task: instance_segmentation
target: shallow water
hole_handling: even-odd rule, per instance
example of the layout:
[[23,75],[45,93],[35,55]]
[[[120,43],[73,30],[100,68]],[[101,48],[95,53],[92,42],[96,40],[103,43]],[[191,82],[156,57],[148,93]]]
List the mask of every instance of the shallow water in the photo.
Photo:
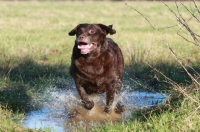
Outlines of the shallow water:
[[[29,128],[43,129],[47,128],[51,128],[52,131],[63,132],[67,130],[72,130],[73,128],[74,127],[67,126],[66,123],[68,120],[68,112],[70,108],[79,107],[80,107],[80,100],[78,95],[76,92],[69,90],[62,90],[54,88],[53,89],[46,91],[44,97],[45,99],[48,98],[48,101],[44,101],[42,102],[43,106],[40,110],[31,111],[27,114],[25,119],[23,122],[24,127]],[[162,94],[150,92],[148,92],[125,91],[121,93],[120,97],[118,96],[115,101],[114,104],[116,104],[116,102],[121,101],[126,107],[126,111],[121,114],[122,118],[131,118],[131,112],[133,109],[140,108],[149,107],[155,105],[159,105],[163,103],[167,96],[166,94]],[[90,98],[96,103],[105,104],[105,94],[101,96],[99,96],[95,95]],[[94,109],[87,113],[94,113]]]

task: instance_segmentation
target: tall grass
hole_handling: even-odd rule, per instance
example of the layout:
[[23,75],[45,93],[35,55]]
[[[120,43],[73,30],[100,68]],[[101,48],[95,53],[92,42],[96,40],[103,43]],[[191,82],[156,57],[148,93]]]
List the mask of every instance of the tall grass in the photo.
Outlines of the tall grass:
[[[176,32],[181,28],[173,15],[163,3],[155,2],[118,2],[39,2],[35,1],[29,2],[11,2],[1,1],[0,16],[0,95],[0,104],[15,112],[25,112],[33,108],[30,104],[32,100],[37,101],[38,94],[42,93],[44,88],[52,86],[64,88],[69,85],[64,80],[69,80],[68,68],[70,63],[71,53],[74,42],[74,37],[69,37],[68,32],[79,23],[96,23],[113,24],[113,28],[117,30],[117,34],[110,37],[118,43],[122,50],[125,59],[126,69],[123,77],[125,83],[132,85],[132,89],[147,89],[160,91],[167,90],[174,96],[178,96],[172,89],[173,85],[166,82],[166,76],[178,84],[181,88],[191,86],[192,82],[190,78],[171,53],[168,47],[168,44],[188,66],[194,68],[187,70],[193,75],[200,70],[199,65],[200,53],[198,48],[181,38]],[[108,125],[98,129],[95,128],[94,131],[102,131],[106,130],[119,131],[130,131],[134,130],[139,131],[165,131],[169,130],[174,131],[195,130],[199,130],[197,111],[195,111],[196,106],[188,98],[180,97],[183,101],[178,101],[176,105],[170,103],[166,104],[167,110],[162,109],[158,112],[149,111],[149,110],[136,113],[134,119],[115,124],[112,126]],[[190,18],[190,14],[186,9],[181,7],[181,14],[187,18]],[[176,9],[176,5],[171,1],[166,4],[172,9]],[[4,119],[4,123],[0,123],[0,128],[8,124]],[[191,25],[196,25],[197,21],[189,21]],[[198,34],[200,29],[192,26]],[[153,69],[155,68],[163,73],[165,77],[160,73]],[[195,99],[199,102],[198,96],[194,96]],[[189,2],[185,2],[187,6],[192,4]],[[12,118],[9,116],[1,116],[4,118]],[[143,86],[135,84],[134,80]],[[8,111],[0,110],[4,114]],[[16,128],[11,126],[10,131]],[[145,119],[142,115],[149,116]],[[145,18],[153,25],[151,26]],[[194,10],[194,6],[189,7]],[[142,12],[142,16],[137,11]],[[151,112],[150,116],[146,113]],[[179,127],[186,123],[183,127]]]

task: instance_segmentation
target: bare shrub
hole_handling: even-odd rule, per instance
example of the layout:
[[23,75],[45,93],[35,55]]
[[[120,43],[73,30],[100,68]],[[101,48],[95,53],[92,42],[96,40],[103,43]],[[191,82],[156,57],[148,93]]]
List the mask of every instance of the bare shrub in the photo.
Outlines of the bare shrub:
[[[177,25],[175,25],[167,27],[162,27],[165,28],[171,28],[178,27],[177,34],[181,39],[185,40],[188,44],[192,44],[198,48],[200,48],[200,34],[197,29],[200,25],[200,9],[199,9],[195,0],[194,0],[190,2],[190,7],[187,7],[182,1],[176,2],[178,1],[174,1],[175,5],[175,9],[169,6],[164,1],[163,3],[169,10],[177,22]],[[195,92],[199,93],[200,89],[200,73],[194,70],[194,68],[183,61],[172,48],[168,42],[164,40],[164,44],[166,44],[170,52],[173,56],[179,65],[183,68],[186,73],[190,78],[192,83],[188,86],[182,86],[171,79],[159,70],[149,64],[148,65],[155,71],[165,78],[164,81],[172,86],[171,99],[172,100],[175,98],[182,96],[184,98],[189,100],[197,105],[196,109],[193,111],[197,111],[200,107],[199,97],[197,96],[193,96],[189,93]],[[154,30],[159,30],[160,28],[155,27],[143,13],[132,7],[127,4],[125,4],[128,8],[132,9],[143,17],[149,24]],[[183,14],[181,10],[186,10],[187,14]],[[188,70],[188,69],[192,70],[195,74],[191,74]]]

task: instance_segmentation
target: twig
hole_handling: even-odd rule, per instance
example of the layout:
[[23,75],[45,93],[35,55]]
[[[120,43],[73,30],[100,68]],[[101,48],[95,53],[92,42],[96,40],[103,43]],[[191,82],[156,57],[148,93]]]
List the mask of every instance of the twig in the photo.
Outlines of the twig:
[[198,82],[188,71],[181,60],[180,60],[172,49],[169,45],[167,42],[167,44],[169,49],[175,58],[183,68],[191,79],[197,84],[200,86],[200,84]]
[[194,17],[199,23],[200,21],[194,14],[195,13],[192,13],[181,1],[181,5]]
[[126,3],[125,4],[127,7],[132,9],[138,13],[150,24],[153,29],[156,29],[146,17],[140,12],[136,9],[130,6]]
[[195,42],[197,44],[194,44],[200,47],[199,42],[200,44],[200,40],[196,37],[198,36],[199,37],[197,34],[192,31],[187,22],[182,16],[179,10],[179,8],[176,2],[175,3],[177,8],[178,14],[178,15],[165,3],[164,3],[167,8],[173,13],[179,23],[188,31]]
[[144,88],[149,90],[153,92],[161,94],[162,93],[157,92],[154,90],[144,85],[130,77],[129,76],[127,72],[125,72],[125,73],[130,80],[143,87]]
[[126,3],[125,4],[127,7],[132,9],[142,16],[149,24],[154,30],[158,30],[163,29],[173,28],[179,25],[177,24],[171,26],[157,27],[156,29],[155,25],[154,27],[152,23],[151,25],[151,22],[147,19],[148,18],[144,16],[141,12],[134,8],[130,6]]
[[184,89],[182,88],[175,82],[169,78],[160,71],[150,65],[148,65],[156,71],[156,72],[160,73],[163,77],[169,81],[169,83],[170,83],[175,87],[173,88],[178,88],[175,90],[177,90],[181,93],[186,97],[193,101],[194,102],[199,104],[199,102],[194,99],[186,93]]
[[150,63],[147,63],[152,69],[159,73],[166,79],[168,80],[166,82],[176,86],[178,86],[178,84],[169,78],[165,75],[163,74],[165,73],[163,73],[149,64]]
[[200,14],[200,12],[199,8],[198,8],[195,0],[193,0],[193,2],[199,14]]
[[194,42],[189,40],[183,36],[178,32],[177,33],[178,35],[186,41],[200,47],[200,45]]

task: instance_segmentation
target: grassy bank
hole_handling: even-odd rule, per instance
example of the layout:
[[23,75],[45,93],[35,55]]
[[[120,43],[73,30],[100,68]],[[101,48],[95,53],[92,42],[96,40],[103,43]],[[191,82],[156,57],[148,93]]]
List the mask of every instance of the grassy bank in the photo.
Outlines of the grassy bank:
[[[199,121],[200,117],[199,116],[199,112],[195,111],[196,107],[193,106],[197,106],[188,102],[184,102],[186,103],[176,109],[172,108],[173,110],[162,111],[162,112],[158,114],[154,111],[148,111],[148,113],[143,112],[139,112],[140,116],[139,117],[137,112],[135,118],[131,120],[127,120],[122,123],[108,124],[105,126],[98,128],[94,128],[93,131],[98,132],[110,131],[119,132],[123,131],[124,132],[134,131],[135,132],[147,132],[145,131],[152,132],[150,131],[157,132],[166,132],[170,131],[174,132],[199,131],[200,129]],[[145,117],[145,115],[146,114],[149,116]],[[149,113],[152,112],[152,114]]]
[[[37,132],[37,130],[26,129],[21,126],[19,122],[20,122],[20,121],[23,117],[23,115],[18,113],[15,113],[15,114],[11,111],[5,110],[5,109],[3,110],[0,106],[0,125],[1,123],[0,127],[0,131],[3,132],[23,132],[21,131],[26,132]],[[17,122],[19,123],[16,123]]]
[[[7,2],[1,1],[0,16],[0,93],[0,105],[12,111],[22,113],[34,108],[37,103],[40,99],[39,95],[43,93],[44,89],[49,87],[70,88],[71,84],[71,80],[68,73],[72,48],[74,43],[74,37],[69,37],[68,32],[79,23],[96,23],[113,24],[113,28],[117,30],[117,34],[108,37],[113,38],[120,46],[124,55],[126,65],[126,69],[123,77],[125,85],[130,85],[132,89],[149,89],[153,91],[174,90],[168,80],[149,66],[153,66],[182,87],[189,87],[192,83],[191,79],[171,53],[168,46],[169,45],[187,66],[189,72],[193,75],[200,72],[199,65],[200,55],[199,48],[189,43],[177,34],[180,30],[180,26],[177,22],[175,17],[163,3],[157,2],[86,2]],[[184,130],[187,125],[179,129],[184,123],[189,125],[186,130],[200,130],[198,123],[199,117],[192,113],[199,104],[191,103],[186,97],[186,100],[177,104],[177,108],[170,104],[166,111],[156,112],[161,114],[154,114],[154,112],[146,119],[140,116],[137,118],[112,125],[108,125],[95,131],[103,131],[108,129],[115,131],[129,131],[133,130],[140,131],[159,131],[159,129],[165,131],[169,130],[176,131]],[[5,118],[4,123],[0,123],[0,131],[6,131],[3,128],[11,122],[15,123],[9,119],[12,116],[1,116]],[[189,22],[191,27],[196,33],[200,34],[200,30],[194,26],[199,23],[193,19]],[[181,14],[189,19],[191,15],[185,8],[180,7]],[[166,4],[172,9],[177,11],[173,1]],[[186,1],[186,5],[194,10],[196,8]],[[5,115],[8,111],[1,110],[1,115]],[[190,38],[185,31],[181,31],[186,37]],[[15,130],[15,126],[10,125],[10,130]],[[189,95],[198,99],[198,95]]]

